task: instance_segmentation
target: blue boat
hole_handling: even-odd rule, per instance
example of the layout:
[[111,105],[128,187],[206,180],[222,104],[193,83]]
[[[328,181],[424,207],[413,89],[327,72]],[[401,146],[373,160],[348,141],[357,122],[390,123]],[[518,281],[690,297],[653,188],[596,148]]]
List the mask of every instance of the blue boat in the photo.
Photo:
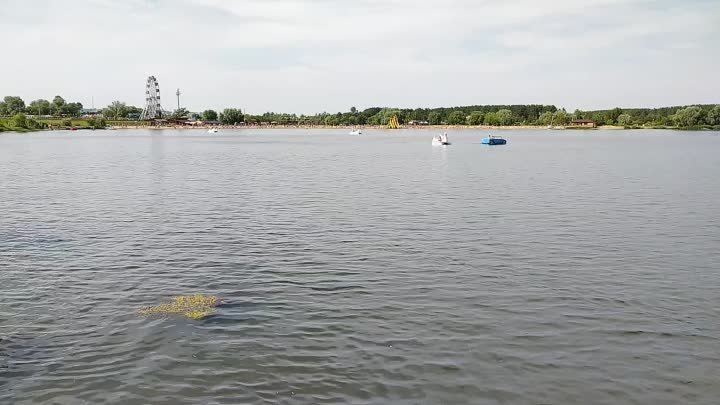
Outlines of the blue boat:
[[507,143],[507,141],[503,138],[490,135],[490,136],[483,138],[481,141],[482,144],[491,145],[503,145]]

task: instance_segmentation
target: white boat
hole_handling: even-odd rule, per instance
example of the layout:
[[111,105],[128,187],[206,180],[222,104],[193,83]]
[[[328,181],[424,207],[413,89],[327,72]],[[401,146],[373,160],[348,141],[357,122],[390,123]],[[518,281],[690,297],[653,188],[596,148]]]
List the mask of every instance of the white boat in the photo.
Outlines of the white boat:
[[361,135],[362,133],[362,131],[360,129],[356,129],[352,131],[351,130],[350,135]]
[[434,136],[432,140],[432,145],[435,146],[446,146],[451,144],[448,139],[447,134],[448,133],[443,133],[445,134]]
[[206,132],[211,133],[217,133],[219,132],[217,128],[211,128]]

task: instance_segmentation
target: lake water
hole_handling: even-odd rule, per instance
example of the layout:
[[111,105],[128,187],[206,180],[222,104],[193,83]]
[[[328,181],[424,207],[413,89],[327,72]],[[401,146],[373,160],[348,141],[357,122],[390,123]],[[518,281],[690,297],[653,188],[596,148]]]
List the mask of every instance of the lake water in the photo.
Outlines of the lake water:
[[[227,130],[213,136],[201,131],[122,130],[0,134],[0,404],[121,404],[126,405],[239,404],[717,404],[720,399],[720,133],[659,131],[503,131],[510,144],[490,148],[479,143],[486,131],[451,131],[452,147],[431,147],[429,131],[369,131],[353,138],[344,130]],[[210,293],[224,300],[216,315],[202,320],[138,316],[137,309],[166,302],[176,294]]]

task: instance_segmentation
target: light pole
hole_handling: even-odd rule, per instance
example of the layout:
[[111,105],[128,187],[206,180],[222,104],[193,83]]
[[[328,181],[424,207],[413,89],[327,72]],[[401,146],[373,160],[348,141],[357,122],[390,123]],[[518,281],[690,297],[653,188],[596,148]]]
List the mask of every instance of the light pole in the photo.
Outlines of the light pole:
[[179,87],[176,92],[177,100],[177,105],[178,111],[180,108],[180,97],[181,93]]

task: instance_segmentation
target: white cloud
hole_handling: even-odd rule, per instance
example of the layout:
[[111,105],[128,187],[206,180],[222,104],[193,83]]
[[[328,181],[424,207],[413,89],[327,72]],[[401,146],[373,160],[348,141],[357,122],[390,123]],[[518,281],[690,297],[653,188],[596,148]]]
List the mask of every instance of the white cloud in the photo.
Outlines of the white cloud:
[[[164,93],[170,95],[177,86],[183,90],[183,104],[194,110],[238,105],[256,113],[267,110],[309,113],[378,105],[419,106],[542,102],[573,108],[600,108],[617,105],[655,105],[718,102],[720,84],[712,79],[720,68],[720,47],[715,39],[720,33],[720,3],[712,0],[695,0],[679,4],[665,0],[558,0],[542,2],[531,0],[486,1],[356,0],[351,2],[324,0],[122,0],[46,0],[40,1],[0,0],[0,37],[7,39],[0,64],[1,92],[31,99],[61,94],[89,105],[92,95],[99,107],[117,99],[141,105],[145,76],[157,75]],[[173,106],[174,98],[164,102]]]

